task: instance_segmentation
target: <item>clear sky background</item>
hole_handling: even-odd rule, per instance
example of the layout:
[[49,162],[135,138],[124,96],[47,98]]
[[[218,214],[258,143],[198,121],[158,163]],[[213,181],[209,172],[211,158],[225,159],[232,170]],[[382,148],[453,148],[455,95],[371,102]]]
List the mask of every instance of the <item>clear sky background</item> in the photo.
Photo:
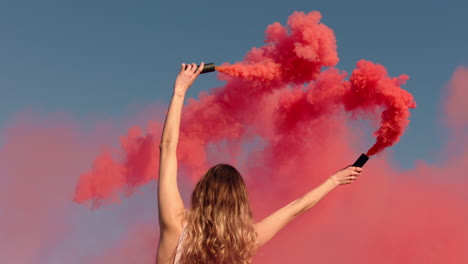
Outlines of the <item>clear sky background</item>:
[[[133,124],[131,118],[148,106],[157,102],[168,103],[172,92],[172,84],[182,62],[213,62],[217,63],[241,61],[248,50],[262,45],[265,27],[277,21],[284,25],[293,11],[320,11],[323,16],[322,22],[334,30],[337,40],[340,62],[337,67],[350,73],[358,60],[364,59],[383,64],[392,76],[408,73],[410,80],[402,87],[413,93],[418,107],[412,110],[411,122],[400,142],[389,149],[401,167],[412,167],[416,160],[433,161],[438,158],[434,153],[445,143],[447,134],[441,123],[440,114],[444,86],[458,66],[468,65],[468,1],[421,1],[330,0],[304,1],[300,0],[278,1],[94,1],[45,1],[0,1],[0,148],[3,131],[19,113],[31,110],[41,116],[52,116],[56,113],[63,113],[75,120],[82,129],[92,129],[99,121],[112,120],[114,126]],[[144,208],[152,210],[141,213],[138,206],[143,201],[154,201],[152,194],[145,187],[142,194],[99,212],[91,212],[79,205],[69,211],[81,225],[72,235],[72,239],[62,243],[63,250],[43,252],[42,263],[60,263],[61,256],[67,254],[67,249],[78,247],[91,256],[104,249],[99,246],[114,240],[124,233],[126,226],[141,219],[154,219],[155,203]],[[189,92],[189,97],[196,97],[199,92],[223,85],[214,74],[207,74],[200,77]],[[100,234],[85,248],[80,244],[94,234]],[[118,144],[118,137],[105,139],[105,144]],[[134,124],[143,124],[147,121],[136,120]],[[140,212],[132,218],[131,212]],[[125,223],[120,216],[125,213]],[[100,227],[87,229],[86,226]]]

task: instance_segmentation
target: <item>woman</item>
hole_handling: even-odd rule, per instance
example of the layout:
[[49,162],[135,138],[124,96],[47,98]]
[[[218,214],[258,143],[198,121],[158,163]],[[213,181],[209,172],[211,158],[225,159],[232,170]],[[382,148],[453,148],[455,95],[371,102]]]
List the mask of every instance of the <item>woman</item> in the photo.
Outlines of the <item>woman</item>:
[[164,126],[160,147],[160,161],[158,191],[158,196],[160,235],[159,245],[157,253],[157,263],[162,264],[171,263],[188,264],[201,263],[205,264],[238,263],[249,263],[256,250],[268,241],[281,229],[294,218],[310,209],[329,192],[339,185],[352,183],[362,172],[362,168],[348,167],[331,176],[319,186],[298,199],[290,203],[259,222],[253,224],[252,215],[244,182],[238,171],[232,166],[225,164],[219,164],[211,168],[196,185],[192,195],[192,203],[189,209],[185,210],[177,185],[177,163],[176,150],[178,142],[181,113],[184,99],[186,92],[200,73],[204,65],[203,62],[198,69],[195,64],[187,65],[183,64],[175,82],[173,94]]

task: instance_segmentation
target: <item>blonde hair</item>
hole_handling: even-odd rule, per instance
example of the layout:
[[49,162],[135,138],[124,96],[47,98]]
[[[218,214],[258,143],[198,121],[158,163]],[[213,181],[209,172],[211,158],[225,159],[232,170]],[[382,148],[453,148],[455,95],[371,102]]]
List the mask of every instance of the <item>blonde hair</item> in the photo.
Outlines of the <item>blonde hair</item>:
[[225,164],[218,164],[210,169],[197,184],[192,194],[192,202],[191,207],[186,213],[184,221],[185,229],[185,235],[181,245],[182,249],[180,261],[181,264],[212,264],[237,263],[241,264],[250,263],[255,251],[256,234],[253,225],[252,214],[245,184],[239,172],[232,166]]

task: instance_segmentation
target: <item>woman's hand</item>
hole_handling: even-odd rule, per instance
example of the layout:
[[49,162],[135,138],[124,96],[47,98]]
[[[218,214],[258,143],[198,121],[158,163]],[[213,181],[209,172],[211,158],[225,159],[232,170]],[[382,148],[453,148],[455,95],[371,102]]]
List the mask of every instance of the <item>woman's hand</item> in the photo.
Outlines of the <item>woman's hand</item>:
[[362,172],[363,170],[362,168],[358,167],[349,166],[339,171],[330,177],[330,180],[332,180],[336,186],[341,185],[349,184],[354,182]]
[[174,95],[181,96],[183,97],[188,89],[193,83],[203,69],[204,65],[203,61],[198,69],[197,70],[197,66],[195,63],[189,64],[182,63],[180,72],[179,73],[176,79],[174,87]]

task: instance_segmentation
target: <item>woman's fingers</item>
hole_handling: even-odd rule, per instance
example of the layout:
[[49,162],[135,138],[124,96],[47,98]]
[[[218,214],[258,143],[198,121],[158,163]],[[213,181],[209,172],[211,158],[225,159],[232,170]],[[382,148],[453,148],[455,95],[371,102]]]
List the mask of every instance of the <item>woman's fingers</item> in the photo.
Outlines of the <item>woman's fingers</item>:
[[356,180],[354,179],[349,179],[343,182],[346,184],[350,184],[354,182]]
[[350,166],[347,168],[352,171],[356,171],[360,172],[364,169],[360,167]]
[[190,72],[192,68],[192,64],[186,63],[188,64],[182,63],[183,67],[183,69],[181,70],[188,72]]
[[356,181],[361,174],[363,170],[362,168],[353,166],[348,166],[348,167],[340,171],[336,174],[335,175],[340,184],[344,185],[354,183],[352,182]]
[[357,176],[361,174],[361,172],[353,171],[349,171],[345,177],[350,176]]
[[350,184],[354,182],[354,181],[358,179],[358,177],[354,176],[351,176],[344,178],[342,182],[342,184]]
[[204,67],[204,62],[200,62],[202,63],[200,65],[196,72],[197,75],[199,75],[203,69]]
[[349,169],[353,171],[360,172],[364,171],[363,170],[363,168],[359,167],[350,166]]
[[200,67],[196,67],[198,66],[194,63],[188,64],[182,63],[181,72],[185,70],[186,71],[195,74],[200,74],[203,69],[204,65],[204,63],[203,61],[200,65]]

